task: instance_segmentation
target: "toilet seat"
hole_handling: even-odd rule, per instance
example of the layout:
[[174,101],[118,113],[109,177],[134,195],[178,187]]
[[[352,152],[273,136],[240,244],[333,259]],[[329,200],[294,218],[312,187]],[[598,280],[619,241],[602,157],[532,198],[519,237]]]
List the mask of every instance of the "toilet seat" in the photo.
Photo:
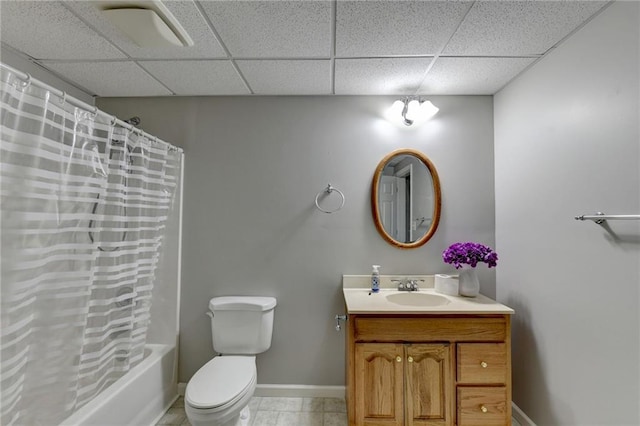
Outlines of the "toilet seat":
[[199,410],[214,411],[222,410],[234,404],[244,397],[246,393],[254,389],[257,375],[254,356],[218,356],[208,362],[198,370],[188,383],[185,393],[185,403],[191,407]]

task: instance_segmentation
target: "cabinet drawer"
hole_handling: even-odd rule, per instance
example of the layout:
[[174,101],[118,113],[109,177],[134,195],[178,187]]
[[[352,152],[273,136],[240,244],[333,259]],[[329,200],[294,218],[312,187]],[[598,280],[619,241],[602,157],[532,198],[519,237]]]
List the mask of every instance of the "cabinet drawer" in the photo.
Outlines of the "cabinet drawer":
[[467,318],[463,317],[443,318],[416,318],[406,317],[402,318],[374,317],[356,317],[354,324],[354,336],[356,341],[401,342],[448,341],[456,341],[469,342],[474,341],[497,342],[504,342],[506,338],[506,321],[504,317]]
[[505,387],[457,387],[457,410],[458,426],[500,426],[509,425],[512,419],[508,418],[507,401],[507,393]]
[[459,384],[506,384],[507,374],[507,356],[506,345],[503,343],[465,343],[457,345],[457,379]]

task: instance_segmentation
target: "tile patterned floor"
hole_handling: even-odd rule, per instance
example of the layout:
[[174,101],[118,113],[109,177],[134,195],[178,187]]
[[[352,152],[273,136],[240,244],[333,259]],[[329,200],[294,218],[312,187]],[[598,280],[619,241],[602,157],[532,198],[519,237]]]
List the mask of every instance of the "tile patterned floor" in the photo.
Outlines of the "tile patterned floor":
[[[345,400],[337,398],[295,398],[273,397],[253,397],[249,405],[251,413],[250,426],[347,426],[347,421]],[[184,401],[181,396],[165,414],[156,425],[190,426],[184,410]],[[521,426],[514,418],[511,426]]]
[[[347,426],[346,407],[344,399],[334,398],[294,398],[272,397],[253,397],[249,405],[251,413],[250,426]],[[190,426],[184,410],[184,401],[181,396],[159,421],[156,425]]]

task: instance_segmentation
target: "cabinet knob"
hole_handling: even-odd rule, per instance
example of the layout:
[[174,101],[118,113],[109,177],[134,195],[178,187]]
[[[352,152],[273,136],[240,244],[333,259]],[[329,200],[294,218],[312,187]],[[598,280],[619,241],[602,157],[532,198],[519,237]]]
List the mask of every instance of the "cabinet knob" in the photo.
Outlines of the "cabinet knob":
[[482,361],[480,364],[482,368],[487,368],[488,364],[486,362]]
[[410,355],[408,358],[408,362],[411,363],[414,361],[412,357]]
[[483,413],[487,413],[488,411],[487,406],[486,408],[483,404],[480,408],[480,409]]
[[396,358],[396,362],[400,363],[402,360],[401,356],[397,356]]

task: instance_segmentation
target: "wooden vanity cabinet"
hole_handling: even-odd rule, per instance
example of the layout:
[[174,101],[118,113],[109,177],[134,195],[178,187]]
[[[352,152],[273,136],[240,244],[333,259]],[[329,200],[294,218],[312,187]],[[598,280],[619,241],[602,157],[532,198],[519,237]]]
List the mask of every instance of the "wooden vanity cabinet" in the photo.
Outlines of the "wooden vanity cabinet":
[[386,315],[350,314],[347,331],[347,412],[350,426],[502,426],[511,424],[510,315],[404,315]]

